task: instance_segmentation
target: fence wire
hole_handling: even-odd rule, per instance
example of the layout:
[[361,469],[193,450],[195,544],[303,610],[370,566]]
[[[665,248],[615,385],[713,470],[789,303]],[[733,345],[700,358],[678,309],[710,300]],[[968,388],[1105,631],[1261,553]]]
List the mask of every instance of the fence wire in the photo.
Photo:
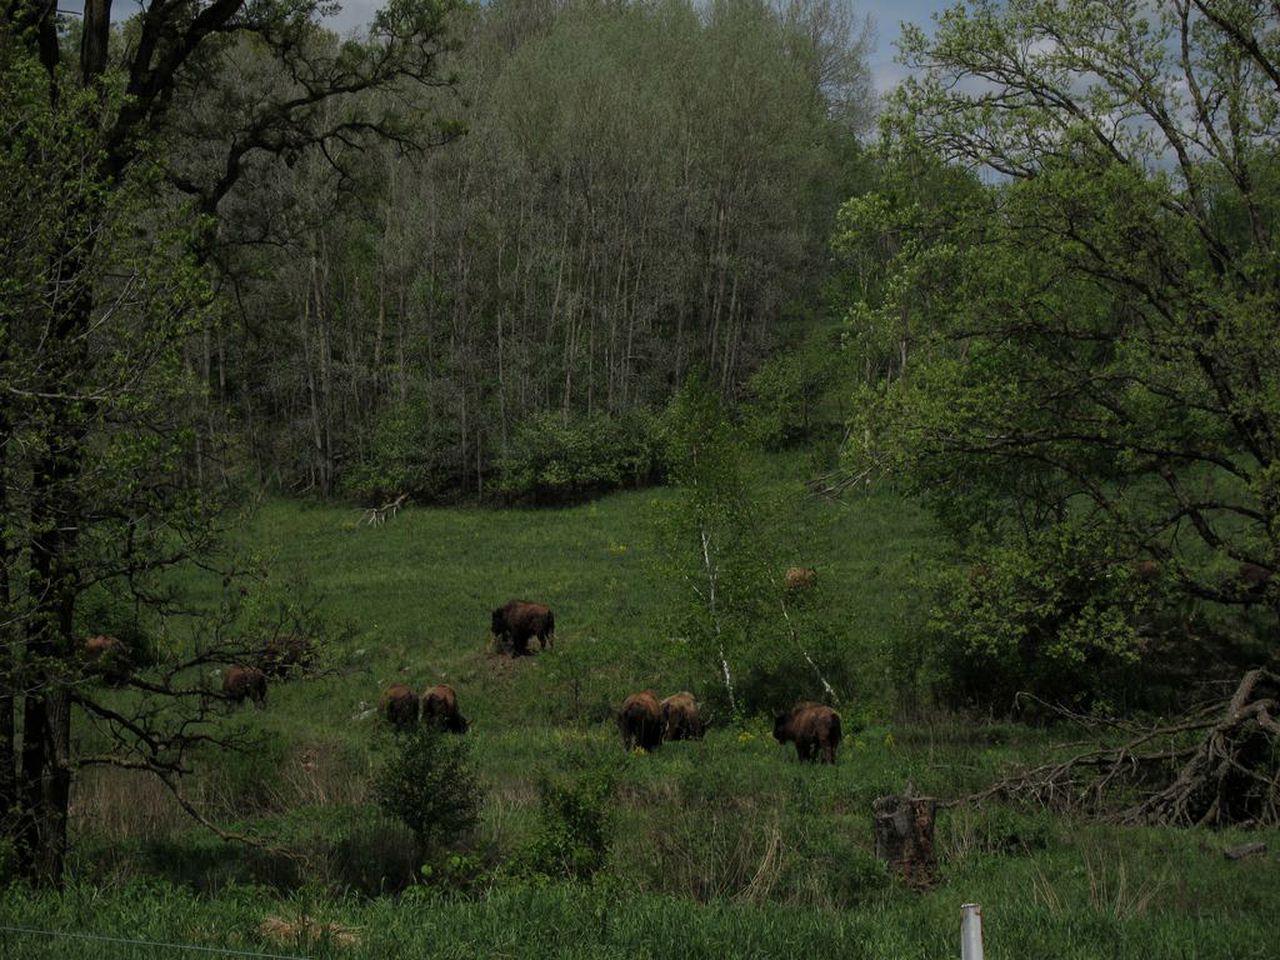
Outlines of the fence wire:
[[24,927],[0,925],[0,954],[7,960],[15,960],[22,955],[10,951],[10,934],[106,944],[127,945],[162,951],[197,953],[206,955],[253,958],[257,960],[311,960],[311,958],[297,954],[279,954],[197,945],[108,936],[95,934]]

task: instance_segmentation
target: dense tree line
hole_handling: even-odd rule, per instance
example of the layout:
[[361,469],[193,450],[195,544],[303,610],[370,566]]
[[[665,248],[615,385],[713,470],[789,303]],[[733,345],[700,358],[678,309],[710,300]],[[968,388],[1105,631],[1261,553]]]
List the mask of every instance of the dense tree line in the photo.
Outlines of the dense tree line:
[[[562,447],[604,445],[593,457],[621,459],[645,443],[644,409],[663,403],[693,366],[705,367],[723,394],[733,396],[797,304],[813,302],[823,274],[843,155],[868,119],[863,26],[832,0],[801,0],[779,7],[748,0],[696,5],[680,0],[649,4],[535,3],[507,0],[455,17],[460,48],[447,59],[458,85],[445,95],[415,92],[414,107],[451,120],[433,130],[434,147],[393,138],[374,150],[344,146],[245,178],[224,201],[219,240],[223,268],[222,311],[193,362],[230,412],[261,475],[285,489],[374,497],[412,491],[422,499],[490,493],[511,481],[502,461],[549,438]],[[236,62],[241,87],[278,84],[247,48]],[[600,430],[602,418],[628,429]]]

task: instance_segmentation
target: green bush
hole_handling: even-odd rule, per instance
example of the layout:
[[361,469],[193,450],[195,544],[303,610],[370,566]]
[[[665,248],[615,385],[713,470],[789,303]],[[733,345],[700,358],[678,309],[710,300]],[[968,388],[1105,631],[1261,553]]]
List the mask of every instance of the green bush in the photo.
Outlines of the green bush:
[[553,878],[588,880],[605,866],[615,825],[609,808],[614,792],[614,778],[609,772],[591,770],[572,781],[562,782],[543,779],[539,786],[540,796],[539,828],[524,856],[523,872]]
[[634,411],[618,417],[596,414],[566,420],[558,413],[537,414],[520,425],[497,463],[499,492],[512,500],[540,503],[566,502],[623,486],[640,486],[660,480],[662,474],[657,419],[645,411]]
[[743,435],[748,442],[767,450],[783,450],[824,438],[839,438],[843,431],[846,414],[842,407],[846,381],[842,367],[849,362],[830,332],[820,330],[792,349],[778,352],[759,366],[747,383],[746,395],[740,409]]
[[474,771],[467,739],[422,728],[397,742],[389,759],[375,777],[372,791],[374,799],[384,812],[400,820],[415,834],[424,853],[453,842],[470,832],[478,820],[482,792]]
[[1092,532],[1061,526],[1043,531],[1029,546],[989,548],[980,562],[943,571],[935,582],[935,600],[926,635],[928,654],[923,665],[926,680],[945,703],[1008,715],[1018,708],[1017,695],[1023,691],[1050,703],[1067,705],[1077,710],[1114,710],[1136,689],[1134,678],[1141,673],[1150,638],[1141,627],[1152,611],[1153,595],[1150,586],[1133,574],[1130,564],[1116,562],[1106,539]]
[[442,409],[448,410],[452,397],[431,396],[431,388],[423,388],[404,401],[391,405],[381,413],[374,428],[369,449],[361,459],[345,469],[341,478],[343,492],[358,499],[382,502],[407,492],[424,502],[446,499],[455,494],[461,483],[460,465],[463,461],[464,441],[457,417],[438,415]]

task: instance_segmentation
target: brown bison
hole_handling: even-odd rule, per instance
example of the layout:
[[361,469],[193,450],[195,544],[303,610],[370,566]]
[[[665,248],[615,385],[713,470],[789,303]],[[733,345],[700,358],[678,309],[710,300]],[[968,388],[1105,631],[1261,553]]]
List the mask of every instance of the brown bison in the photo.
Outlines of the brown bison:
[[423,724],[452,733],[463,734],[467,732],[469,723],[460,713],[455,692],[451,686],[440,684],[427,689],[421,697],[421,719]]
[[316,656],[315,645],[311,640],[297,633],[281,636],[273,636],[262,646],[259,661],[261,668],[269,678],[285,678],[295,668],[305,670],[314,664]]
[[803,761],[815,761],[820,751],[823,764],[834,764],[836,751],[842,736],[840,715],[829,707],[814,702],[800,702],[788,713],[775,716],[773,736],[780,743],[794,741],[799,759]]
[[522,600],[511,600],[505,605],[492,611],[491,629],[494,636],[510,642],[514,656],[529,654],[528,643],[530,638],[536,636],[544,650],[550,645],[554,645],[555,620],[552,611],[544,605]]
[[655,750],[662,743],[662,710],[655,694],[651,690],[629,695],[624,702],[618,716],[618,724],[625,750],[629,751],[638,746],[647,751]]
[[661,713],[663,728],[663,739],[669,741],[702,739],[705,727],[699,713],[699,706],[691,693],[681,692],[664,699],[661,703]]
[[129,648],[116,637],[100,634],[83,639],[81,643],[81,650],[87,672],[98,676],[112,684],[123,684],[128,680],[131,665]]
[[402,684],[394,684],[385,690],[381,699],[381,710],[392,727],[399,731],[411,730],[417,725],[419,717],[419,699],[410,688]]
[[784,574],[784,588],[790,592],[798,592],[811,590],[816,584],[816,570],[811,567],[789,567]]
[[223,677],[223,693],[231,700],[237,703],[243,703],[246,698],[251,700],[259,709],[264,706],[267,693],[267,679],[263,671],[255,667],[240,665],[232,665],[227,667]]

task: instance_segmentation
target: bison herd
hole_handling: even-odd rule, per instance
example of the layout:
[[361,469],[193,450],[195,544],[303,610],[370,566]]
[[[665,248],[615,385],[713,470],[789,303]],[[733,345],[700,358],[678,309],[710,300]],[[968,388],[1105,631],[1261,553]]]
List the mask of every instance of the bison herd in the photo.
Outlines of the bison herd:
[[[626,696],[615,718],[625,751],[653,751],[667,741],[701,740],[708,725],[693,694],[681,691],[662,700],[650,689]],[[397,683],[384,690],[380,702],[380,712],[394,731],[405,732],[424,726],[455,733],[465,733],[470,725],[459,711],[456,691],[444,684],[433,686],[419,696],[408,686]],[[794,742],[799,759],[833,764],[841,737],[841,716],[828,706],[805,701],[796,705],[789,713],[775,717],[773,736],[781,743]],[[491,612],[491,630],[496,640],[508,645],[513,657],[530,655],[529,640],[536,638],[543,650],[554,644],[555,621],[553,612],[545,605],[523,600],[512,600]],[[813,585],[813,570],[799,569],[793,589],[806,589]]]
[[[702,739],[708,723],[692,693],[680,692],[660,700],[651,689],[632,694],[624,700],[616,718],[624,749],[653,751],[666,742]],[[269,682],[289,675],[292,670],[306,668],[315,662],[314,644],[297,634],[272,639],[263,646],[255,663],[231,663],[222,672],[222,695],[229,703],[242,704],[247,700],[259,708],[265,707]],[[466,734],[470,724],[460,711],[457,693],[450,685],[436,684],[419,693],[399,682],[383,691],[378,710],[392,728],[401,733],[422,727],[457,734]],[[790,712],[775,717],[773,734],[779,743],[794,742],[799,759],[833,764],[841,736],[840,714],[822,704],[801,701]],[[512,657],[530,656],[529,642],[536,637],[542,650],[554,645],[555,617],[546,605],[523,600],[512,600],[491,612],[491,630],[496,640],[509,646]],[[103,634],[81,641],[87,667],[105,677],[111,664],[129,662],[121,642]],[[787,570],[787,586],[791,589],[809,589],[815,580],[812,568]]]

